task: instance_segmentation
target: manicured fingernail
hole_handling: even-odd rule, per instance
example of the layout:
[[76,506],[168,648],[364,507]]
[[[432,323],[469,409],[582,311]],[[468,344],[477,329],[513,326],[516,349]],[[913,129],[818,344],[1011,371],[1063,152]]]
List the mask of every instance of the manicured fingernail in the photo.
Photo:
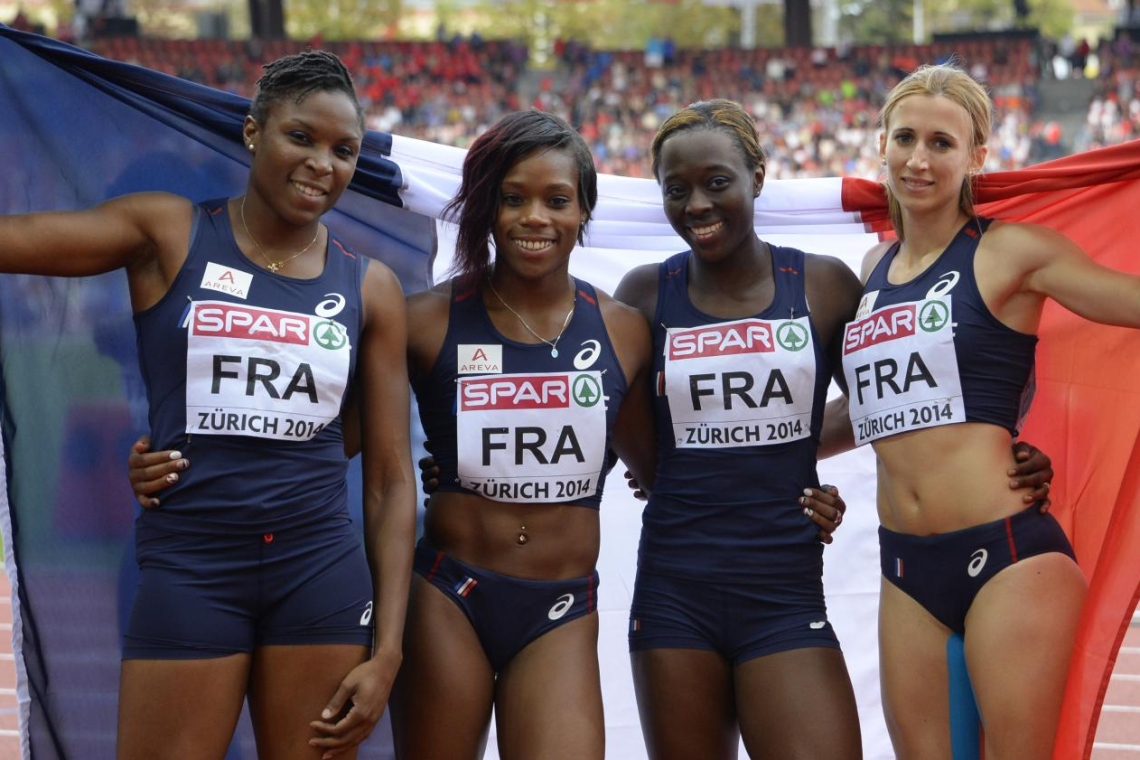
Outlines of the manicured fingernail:
[[805,488],[803,492],[805,496],[811,496],[813,492],[812,493],[812,489],[808,488]]
[[177,473],[171,473],[166,476],[165,480],[169,483],[176,483],[179,478]]
[[802,497],[798,500],[800,504],[805,506],[809,503],[809,499],[806,497]]
[[334,716],[330,709],[326,708],[326,709],[322,711],[322,718],[326,720],[330,719]]
[[805,508],[804,511],[805,516],[809,517],[810,518],[814,513],[813,509],[809,508]]
[[170,460],[174,460],[182,458],[182,454],[178,451],[172,451],[169,456]]

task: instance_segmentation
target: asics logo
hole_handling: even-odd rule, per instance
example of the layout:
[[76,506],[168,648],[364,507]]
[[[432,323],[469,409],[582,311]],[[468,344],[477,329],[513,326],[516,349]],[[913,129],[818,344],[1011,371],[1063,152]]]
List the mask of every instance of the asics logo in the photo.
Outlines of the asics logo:
[[360,619],[360,625],[365,626],[369,625],[371,621],[373,612],[373,602],[370,601],[366,606],[364,611]]
[[926,296],[928,299],[942,296],[951,291],[960,280],[960,275],[958,271],[951,271],[942,275],[938,281],[929,290]]
[[967,570],[969,577],[977,577],[984,567],[988,557],[988,552],[984,549],[979,549],[971,555],[971,560],[968,566]]
[[548,618],[551,620],[557,620],[565,615],[572,605],[574,601],[574,595],[568,593],[558,598],[557,603],[548,611]]
[[586,370],[592,366],[596,361],[601,350],[601,346],[598,340],[593,339],[585,341],[580,345],[585,346],[574,356],[573,363],[576,370]]

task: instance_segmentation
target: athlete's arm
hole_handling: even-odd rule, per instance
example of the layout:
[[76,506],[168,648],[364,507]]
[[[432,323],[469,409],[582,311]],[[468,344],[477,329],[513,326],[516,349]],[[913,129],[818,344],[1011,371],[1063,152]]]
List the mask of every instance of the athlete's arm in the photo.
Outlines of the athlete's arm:
[[638,482],[643,491],[650,492],[654,481],[656,462],[656,435],[651,390],[652,356],[652,342],[647,323],[636,310],[607,296],[600,295],[605,322],[627,381],[627,390],[617,414],[612,435],[612,442],[615,451]]
[[829,401],[825,406],[821,432],[820,443],[817,455],[820,460],[855,449],[854,433],[849,416],[847,395],[843,394]]
[[1140,328],[1140,276],[1105,267],[1092,260],[1078,245],[1065,236],[1049,228],[1037,225],[1016,223],[995,224],[989,234],[994,236],[990,243],[1020,269],[1022,291],[1053,299],[1075,314],[1098,323]]
[[162,296],[184,260],[188,248],[193,206],[186,198],[164,193],[140,193],[112,199],[90,209],[66,212],[48,212],[0,217],[0,272],[51,276],[88,276],[125,268],[128,273],[132,306],[136,312],[148,308]]
[[[319,736],[309,742],[326,753],[356,746],[370,734],[383,713],[397,671],[402,661],[402,639],[410,583],[415,534],[415,488],[410,457],[406,314],[401,287],[392,272],[378,262],[370,260],[362,288],[365,315],[358,360],[360,406],[362,413],[362,450],[364,533],[365,547],[373,577],[375,634],[372,658],[348,673],[318,720],[310,724]],[[341,720],[332,722],[351,702],[351,707]]]
[[358,400],[358,390],[354,387],[350,387],[346,401],[341,416],[345,455],[349,460],[361,452],[361,412]]

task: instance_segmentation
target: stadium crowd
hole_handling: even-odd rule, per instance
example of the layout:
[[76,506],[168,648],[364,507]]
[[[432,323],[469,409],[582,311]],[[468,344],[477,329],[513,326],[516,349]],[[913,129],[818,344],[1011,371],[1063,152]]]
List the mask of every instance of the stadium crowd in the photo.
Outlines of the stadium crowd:
[[[548,72],[528,72],[528,49],[516,42],[473,37],[425,42],[327,42],[322,45],[341,56],[354,73],[370,128],[462,147],[506,112],[531,106],[556,113],[577,125],[594,152],[600,172],[649,177],[648,146],[663,117],[694,101],[720,96],[741,102],[761,124],[771,179],[843,175],[875,178],[880,170],[872,139],[884,93],[919,63],[955,59],[991,89],[997,110],[987,170],[1013,169],[1070,152],[1124,141],[1140,134],[1140,55],[1125,35],[1090,48],[1081,58],[1082,69],[1070,66],[1065,74],[1095,78],[1097,95],[1090,104],[1085,129],[1078,135],[1062,135],[1058,126],[1038,117],[1037,90],[1041,78],[1058,76],[1054,65],[1058,45],[1041,45],[1027,38],[961,40],[920,45],[825,48],[681,50],[664,43],[649,51],[599,51],[581,43],[558,42],[556,68]],[[262,62],[305,48],[309,41],[158,40],[121,37],[94,41],[95,52],[245,95]]]

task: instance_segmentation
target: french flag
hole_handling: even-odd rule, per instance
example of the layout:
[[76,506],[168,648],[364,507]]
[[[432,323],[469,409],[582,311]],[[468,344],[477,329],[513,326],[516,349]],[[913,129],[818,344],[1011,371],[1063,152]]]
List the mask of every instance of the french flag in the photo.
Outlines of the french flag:
[[478,583],[478,581],[470,576],[466,576],[463,580],[454,587],[454,592],[459,596],[465,599]]

